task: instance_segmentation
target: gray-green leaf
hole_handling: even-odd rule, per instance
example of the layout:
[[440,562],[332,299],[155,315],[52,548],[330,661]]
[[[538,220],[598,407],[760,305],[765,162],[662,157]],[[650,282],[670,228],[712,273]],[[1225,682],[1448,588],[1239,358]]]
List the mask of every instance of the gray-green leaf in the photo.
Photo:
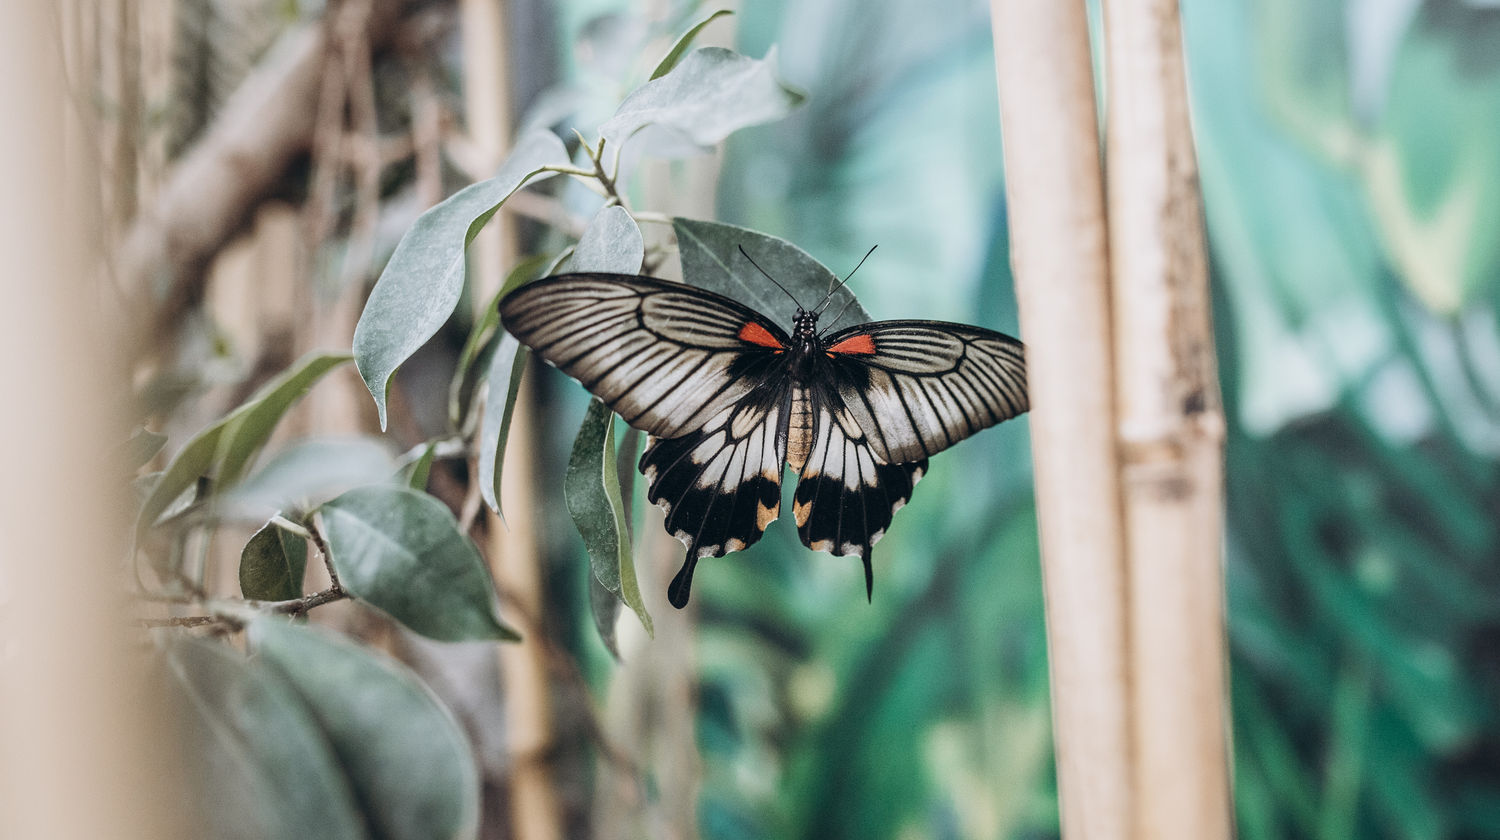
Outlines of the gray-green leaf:
[[591,219],[570,256],[560,267],[559,272],[605,272],[625,274],[639,274],[644,257],[644,245],[641,231],[630,213],[618,205],[611,205],[603,208]]
[[523,137],[495,177],[466,188],[424,213],[404,235],[370,295],[355,331],[353,345],[357,365],[377,406],[381,427],[386,426],[386,399],[389,380],[398,366],[435,334],[452,313],[461,296],[465,274],[467,245],[506,199],[530,179],[551,176],[543,167],[571,165],[570,159],[561,141],[548,131],[539,130]]
[[351,358],[345,354],[310,354],[295,366],[262,387],[246,402],[222,419],[200,432],[175,455],[143,504],[137,520],[137,534],[152,525],[174,500],[196,485],[200,477],[211,476],[214,480],[214,492],[221,491],[234,483],[269,437],[279,419],[320,377]]
[[648,633],[652,632],[651,618],[641,598],[636,579],[616,466],[613,426],[614,415],[599,399],[592,399],[575,442],[564,481],[564,489],[567,506],[589,554],[595,578],[635,612]]
[[379,439],[367,437],[347,438],[326,437],[305,439],[292,444],[268,459],[267,463],[235,487],[219,496],[215,509],[216,517],[248,521],[264,520],[281,510],[308,510],[352,488],[383,481],[395,471],[395,461],[387,445]]
[[236,840],[299,840],[308,836],[309,826],[317,826],[317,836],[338,840],[367,840],[354,795],[322,728],[297,693],[281,675],[255,659],[248,660],[224,644],[183,636],[169,641],[164,659],[171,679],[167,681],[175,707],[172,719],[180,726],[185,743],[183,776],[195,786],[206,836]]
[[498,308],[499,299],[516,287],[539,276],[543,268],[551,263],[552,257],[544,253],[524,259],[511,269],[501,287],[486,304],[473,328],[460,354],[450,386],[449,399],[449,418],[455,428],[466,428],[463,423],[465,410],[463,398],[471,367],[482,358],[484,349],[500,323]]
[[478,462],[481,497],[497,515],[503,516],[500,503],[504,456],[515,405],[525,368],[527,352],[514,337],[507,333],[500,337],[487,374],[486,399],[479,440],[480,451]]
[[[643,127],[655,126],[680,139],[678,143],[646,150],[659,156],[683,156],[694,149],[708,149],[739,128],[781,119],[806,98],[803,94],[782,83],[776,76],[774,47],[763,60],[752,59],[728,49],[708,47],[693,51],[664,76],[647,82],[628,96],[610,119],[598,128],[601,136],[617,150]],[[683,149],[680,140],[686,140],[691,146]]]
[[167,440],[167,436],[153,432],[140,426],[120,448],[119,456],[126,472],[133,472],[143,466],[163,448]]
[[650,77],[651,81],[660,78],[675,68],[697,35],[709,24],[720,17],[733,14],[733,10],[725,9],[720,9],[714,11],[691,27],[680,37],[669,51],[657,65]]
[[437,440],[427,442],[419,457],[410,464],[402,469],[400,475],[406,485],[412,489],[420,492],[425,490],[430,477],[431,468],[436,454]]
[[436,498],[395,484],[356,488],[321,506],[322,527],[332,562],[345,589],[420,634],[443,641],[487,639],[517,640],[520,636],[500,619],[493,587],[476,546],[460,531],[452,514]]
[[278,601],[301,597],[307,556],[307,544],[303,537],[287,532],[273,523],[267,523],[253,535],[242,550],[238,575],[242,593],[245,598],[255,600]]
[[[815,309],[839,282],[838,276],[797,246],[785,240],[733,225],[675,217],[673,223],[679,245],[684,280],[693,285],[731,297],[770,317],[781,326],[790,328],[799,306]],[[820,328],[826,330],[834,326],[849,326],[873,320],[845,285],[833,293]],[[760,274],[739,251],[741,247],[766,272],[796,298],[795,302]]]
[[249,637],[258,655],[288,680],[318,721],[364,811],[372,836],[389,840],[471,839],[477,832],[479,797],[478,775],[469,743],[449,712],[417,677],[400,664],[323,630],[295,625],[279,618],[263,617],[250,624]]

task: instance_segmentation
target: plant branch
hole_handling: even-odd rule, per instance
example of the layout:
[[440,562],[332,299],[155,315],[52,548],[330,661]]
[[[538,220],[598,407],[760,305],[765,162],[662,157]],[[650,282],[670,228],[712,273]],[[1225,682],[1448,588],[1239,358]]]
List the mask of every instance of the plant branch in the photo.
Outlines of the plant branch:
[[[120,256],[122,286],[130,311],[118,321],[130,325],[130,347],[151,347],[170,334],[185,312],[202,297],[209,264],[220,249],[246,226],[257,206],[275,191],[278,182],[312,147],[318,121],[318,98],[334,35],[317,22],[295,28],[282,37],[226,104],[202,139],[175,163],[155,203],[140,213],[123,239]],[[388,47],[400,33],[403,14],[418,5],[417,0],[373,0],[364,33],[373,49]]]

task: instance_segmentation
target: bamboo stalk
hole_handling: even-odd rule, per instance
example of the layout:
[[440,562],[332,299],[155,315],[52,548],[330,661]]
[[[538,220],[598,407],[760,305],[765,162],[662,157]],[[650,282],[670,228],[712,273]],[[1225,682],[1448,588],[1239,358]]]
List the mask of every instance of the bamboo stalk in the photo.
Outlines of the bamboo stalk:
[[1127,837],[1132,820],[1131,760],[1125,602],[1124,540],[1115,442],[1105,210],[1087,22],[1083,3],[1052,0],[991,0],[1013,261],[1027,361],[1032,411],[1030,420],[1044,581],[1061,820],[1065,836],[1077,840]]
[[[520,840],[561,840],[563,820],[550,758],[556,739],[549,673],[541,640],[527,639],[518,645],[500,645],[498,651],[510,752],[509,799],[510,834]],[[536,423],[533,392],[528,379],[518,397],[510,430],[502,492],[508,514],[506,523],[491,512],[487,517],[490,566],[497,585],[532,620],[530,633],[544,632],[546,610],[534,509]],[[485,178],[494,172],[508,150],[512,129],[505,5],[499,0],[463,0],[460,9],[464,41],[465,123],[470,140],[483,157],[481,164]],[[471,245],[471,287],[476,305],[484,305],[501,286],[507,268],[517,259],[514,232],[508,213],[499,213]]]
[[[0,495],[0,669],[0,836],[11,838],[168,838],[189,836],[185,826],[170,817],[177,774],[168,753],[170,729],[146,710],[164,707],[144,680],[144,638],[130,632],[115,583],[126,520],[123,501],[107,491],[118,484],[109,438],[124,428],[112,412],[122,401],[109,371],[108,349],[100,345],[99,287],[93,283],[104,227],[84,208],[96,200],[97,158],[64,136],[83,127],[70,122],[62,71],[58,5],[50,0],[8,0],[0,5],[0,110],[15,127],[0,136],[0,248],[7,260],[0,282],[0,374],[11,402],[0,416],[0,435],[12,443]],[[77,82],[88,91],[97,80],[91,76]],[[76,4],[61,10],[76,21]]]
[[1177,0],[1108,0],[1105,13],[1111,105],[1107,129],[1109,221],[1119,439],[1127,535],[1134,755],[1136,836],[1156,840],[1218,840],[1232,836],[1226,742],[1226,687],[1221,540],[1223,416],[1217,380],[1197,173],[1189,121]]

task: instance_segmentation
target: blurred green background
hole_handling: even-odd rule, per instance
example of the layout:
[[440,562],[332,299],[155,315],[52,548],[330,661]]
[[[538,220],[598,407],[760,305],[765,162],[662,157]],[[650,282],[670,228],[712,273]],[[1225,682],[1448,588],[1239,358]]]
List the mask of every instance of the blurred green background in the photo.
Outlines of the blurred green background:
[[[1183,1],[1184,29],[1210,245],[1223,387],[1229,420],[1227,569],[1237,817],[1242,838],[1500,838],[1500,576],[1494,520],[1500,509],[1500,344],[1495,291],[1500,272],[1500,4],[1475,0]],[[748,552],[704,565],[694,649],[702,778],[698,820],[705,838],[1043,838],[1057,835],[1041,592],[1025,418],[969,440],[940,457],[876,554],[875,603],[865,605],[857,563],[805,551],[784,523]],[[718,196],[719,217],[793,240],[841,273],[877,243],[880,247],[852,284],[875,318],[948,318],[1015,332],[988,5],[964,0],[826,0],[746,4],[736,19],[738,49],[758,57],[776,43],[783,76],[811,96],[790,120],[736,134],[725,153]],[[564,5],[559,37],[568,46],[585,30],[616,5],[580,2]],[[577,643],[602,698],[611,676],[582,610]]]

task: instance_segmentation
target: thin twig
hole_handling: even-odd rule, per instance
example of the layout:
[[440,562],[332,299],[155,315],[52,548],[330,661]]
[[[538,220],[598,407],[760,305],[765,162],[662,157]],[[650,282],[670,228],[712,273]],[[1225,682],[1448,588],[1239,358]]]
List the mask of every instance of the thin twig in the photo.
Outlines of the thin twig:
[[138,619],[137,624],[144,627],[165,627],[169,626],[184,627],[195,627],[226,622],[225,618],[220,616],[196,615],[192,616],[161,618],[148,618]]
[[349,599],[353,597],[336,582],[328,588],[299,598],[273,602],[246,602],[264,611],[277,614],[302,615],[315,607],[341,600]]
[[333,563],[330,550],[323,536],[324,527],[321,512],[315,512],[312,517],[309,536],[315,547],[320,553],[331,582],[331,590],[343,591],[338,575]]

